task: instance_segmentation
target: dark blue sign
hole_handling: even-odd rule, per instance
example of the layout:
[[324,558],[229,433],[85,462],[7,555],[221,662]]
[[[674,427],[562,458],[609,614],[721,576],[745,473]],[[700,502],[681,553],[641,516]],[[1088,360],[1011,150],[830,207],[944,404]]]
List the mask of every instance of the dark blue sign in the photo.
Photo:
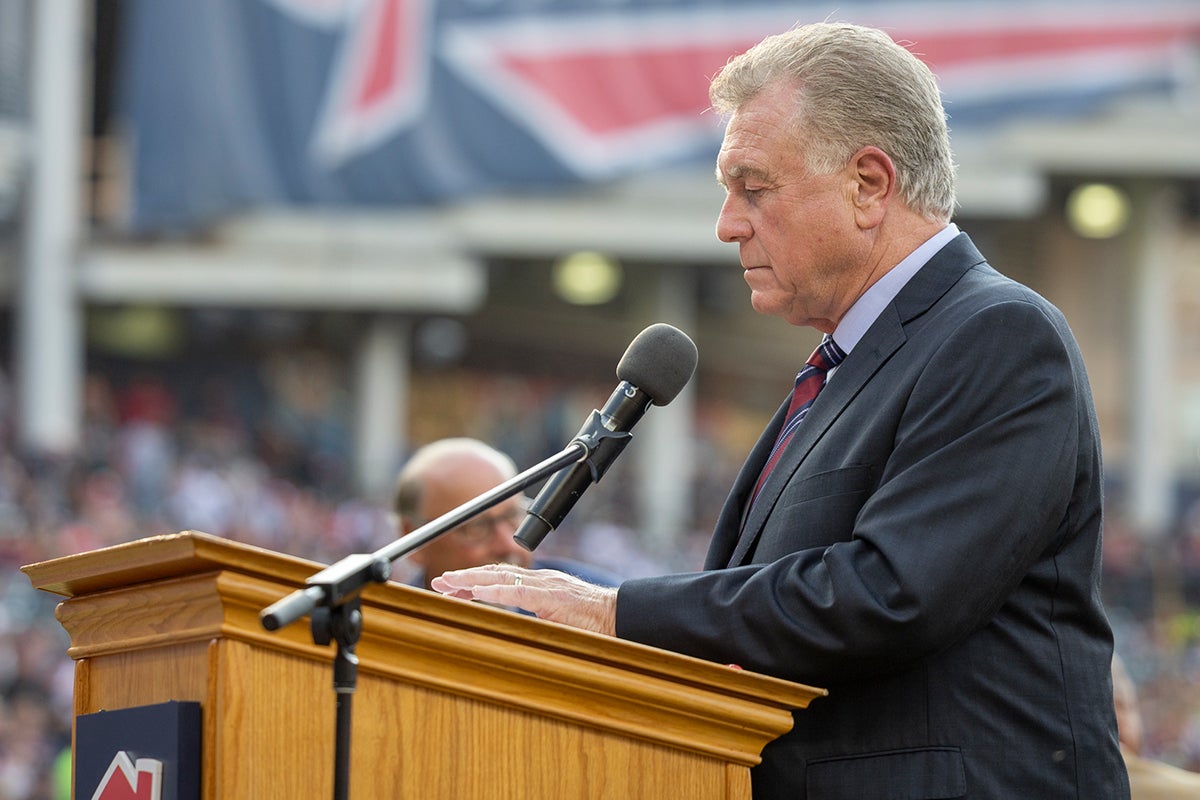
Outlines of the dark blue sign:
[[77,716],[74,752],[75,778],[74,797],[101,800],[199,800],[201,767],[201,711],[199,702],[173,702],[86,714]]

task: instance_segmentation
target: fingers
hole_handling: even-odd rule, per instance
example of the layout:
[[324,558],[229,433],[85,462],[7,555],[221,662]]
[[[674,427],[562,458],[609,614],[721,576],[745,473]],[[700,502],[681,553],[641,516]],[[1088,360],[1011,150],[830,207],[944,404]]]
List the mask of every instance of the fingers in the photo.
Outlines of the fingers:
[[472,592],[479,587],[505,586],[509,587],[518,586],[528,580],[533,571],[509,564],[494,564],[460,570],[448,571],[430,581],[432,588],[444,594],[449,594],[460,597],[472,597]]
[[449,571],[431,581],[431,588],[448,596],[505,606],[519,607],[536,613],[536,609],[530,608],[525,603],[526,594],[523,590],[530,584],[533,571],[509,564],[494,564],[460,570]]
[[565,573],[547,569],[533,570],[507,564],[496,564],[447,572],[431,581],[431,588],[447,596],[524,609],[541,618],[611,635],[615,634],[616,590],[597,586]]

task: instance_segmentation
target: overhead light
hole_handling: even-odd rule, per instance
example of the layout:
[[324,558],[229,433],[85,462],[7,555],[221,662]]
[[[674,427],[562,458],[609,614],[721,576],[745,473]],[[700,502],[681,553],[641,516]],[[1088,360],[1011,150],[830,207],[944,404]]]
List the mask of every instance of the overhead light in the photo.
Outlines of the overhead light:
[[86,324],[89,345],[106,352],[130,358],[151,360],[168,358],[179,354],[185,345],[185,331],[180,315],[176,310],[155,306],[131,306],[120,308],[101,308],[89,312]]
[[553,270],[553,281],[555,290],[566,302],[577,305],[599,305],[612,301],[620,291],[623,280],[623,272],[619,263],[609,257],[595,251],[580,251],[567,256],[555,263]]
[[1103,183],[1088,183],[1076,187],[1067,198],[1066,209],[1067,218],[1072,228],[1077,234],[1086,238],[1103,239],[1119,235],[1128,226],[1131,210],[1130,198],[1124,191],[1114,185]]

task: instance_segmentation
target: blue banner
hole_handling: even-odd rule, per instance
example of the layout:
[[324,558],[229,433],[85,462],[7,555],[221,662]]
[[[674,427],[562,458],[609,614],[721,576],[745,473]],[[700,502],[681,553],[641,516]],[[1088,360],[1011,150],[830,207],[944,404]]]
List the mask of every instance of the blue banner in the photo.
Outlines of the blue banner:
[[955,132],[1021,115],[1079,113],[1124,92],[1169,91],[1184,79],[1179,68],[1200,43],[1200,4],[1191,0],[1146,0],[1131,7],[1127,0],[904,0],[845,3],[732,0],[126,0],[120,95],[133,158],[132,228],[142,232],[188,231],[202,228],[238,210],[261,206],[411,206],[437,203],[488,192],[537,190],[714,159],[721,122],[707,111],[707,81],[727,59],[771,33],[805,22],[834,19],[880,26],[927,61],[939,76]]

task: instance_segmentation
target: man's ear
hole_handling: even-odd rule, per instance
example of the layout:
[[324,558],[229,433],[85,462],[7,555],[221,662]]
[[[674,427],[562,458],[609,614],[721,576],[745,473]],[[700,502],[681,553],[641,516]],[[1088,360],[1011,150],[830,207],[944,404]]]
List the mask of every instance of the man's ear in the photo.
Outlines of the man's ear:
[[896,181],[895,167],[890,157],[882,150],[873,146],[867,146],[862,148],[852,156],[849,165],[853,182],[854,195],[852,199],[857,223],[862,230],[872,229],[881,224],[886,214],[887,208],[894,194]]

